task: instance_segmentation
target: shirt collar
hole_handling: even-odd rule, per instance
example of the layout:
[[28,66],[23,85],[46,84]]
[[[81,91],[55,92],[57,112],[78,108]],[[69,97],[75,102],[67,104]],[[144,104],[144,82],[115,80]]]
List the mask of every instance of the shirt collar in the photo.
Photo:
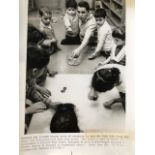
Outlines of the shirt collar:
[[81,24],[83,24],[87,23],[87,21],[91,19],[93,16],[92,14],[89,14],[84,22],[81,20]]
[[41,27],[51,29],[51,23],[47,26],[41,21],[40,20],[40,25]]

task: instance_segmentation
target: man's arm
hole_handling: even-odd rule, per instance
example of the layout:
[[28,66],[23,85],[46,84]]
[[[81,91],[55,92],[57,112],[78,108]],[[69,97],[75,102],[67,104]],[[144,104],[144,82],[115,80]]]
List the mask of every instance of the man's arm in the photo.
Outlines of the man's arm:
[[88,43],[91,36],[92,36],[96,29],[96,24],[93,24],[89,26],[86,31],[85,34],[84,38],[81,44],[78,48],[73,51],[73,55],[74,57],[78,57],[83,49],[87,46]]
[[80,50],[81,50],[85,47],[86,47],[88,43],[90,38],[93,34],[95,30],[95,29],[90,27],[90,28],[87,29],[85,35],[81,44],[78,48]]

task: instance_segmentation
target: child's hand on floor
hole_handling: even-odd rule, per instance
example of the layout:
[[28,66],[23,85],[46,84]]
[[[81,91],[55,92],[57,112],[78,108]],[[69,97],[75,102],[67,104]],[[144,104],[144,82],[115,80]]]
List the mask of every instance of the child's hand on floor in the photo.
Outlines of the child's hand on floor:
[[91,60],[95,59],[95,58],[100,54],[95,52],[89,56],[88,59]]
[[103,104],[105,108],[110,109],[111,109],[112,105],[117,102],[122,102],[122,99],[121,98],[117,98],[115,99],[111,99],[111,100],[106,102]]
[[110,109],[111,109],[112,103],[113,102],[108,101],[103,104],[105,108]]
[[26,108],[26,114],[31,114],[40,112],[44,111],[47,107],[43,102],[37,102],[35,103],[30,106]]
[[98,67],[102,66],[106,64],[105,62],[99,62],[98,65]]

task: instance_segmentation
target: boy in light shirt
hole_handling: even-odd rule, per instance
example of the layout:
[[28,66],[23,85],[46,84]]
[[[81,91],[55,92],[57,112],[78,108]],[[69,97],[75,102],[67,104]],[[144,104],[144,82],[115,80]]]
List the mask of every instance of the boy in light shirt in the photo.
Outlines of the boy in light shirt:
[[98,41],[97,46],[94,52],[88,59],[90,60],[95,59],[98,55],[99,57],[100,52],[102,51],[104,56],[107,58],[110,54],[113,47],[114,43],[112,35],[112,30],[106,19],[106,12],[105,10],[101,8],[102,9],[97,9],[95,12],[95,17],[97,25],[98,37]]

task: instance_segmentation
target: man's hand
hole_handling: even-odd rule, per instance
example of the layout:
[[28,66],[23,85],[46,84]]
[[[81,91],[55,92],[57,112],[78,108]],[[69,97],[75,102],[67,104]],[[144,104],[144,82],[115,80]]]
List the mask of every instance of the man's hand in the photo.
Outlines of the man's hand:
[[73,58],[78,58],[80,55],[80,50],[76,49],[74,50],[73,50],[72,54]]

